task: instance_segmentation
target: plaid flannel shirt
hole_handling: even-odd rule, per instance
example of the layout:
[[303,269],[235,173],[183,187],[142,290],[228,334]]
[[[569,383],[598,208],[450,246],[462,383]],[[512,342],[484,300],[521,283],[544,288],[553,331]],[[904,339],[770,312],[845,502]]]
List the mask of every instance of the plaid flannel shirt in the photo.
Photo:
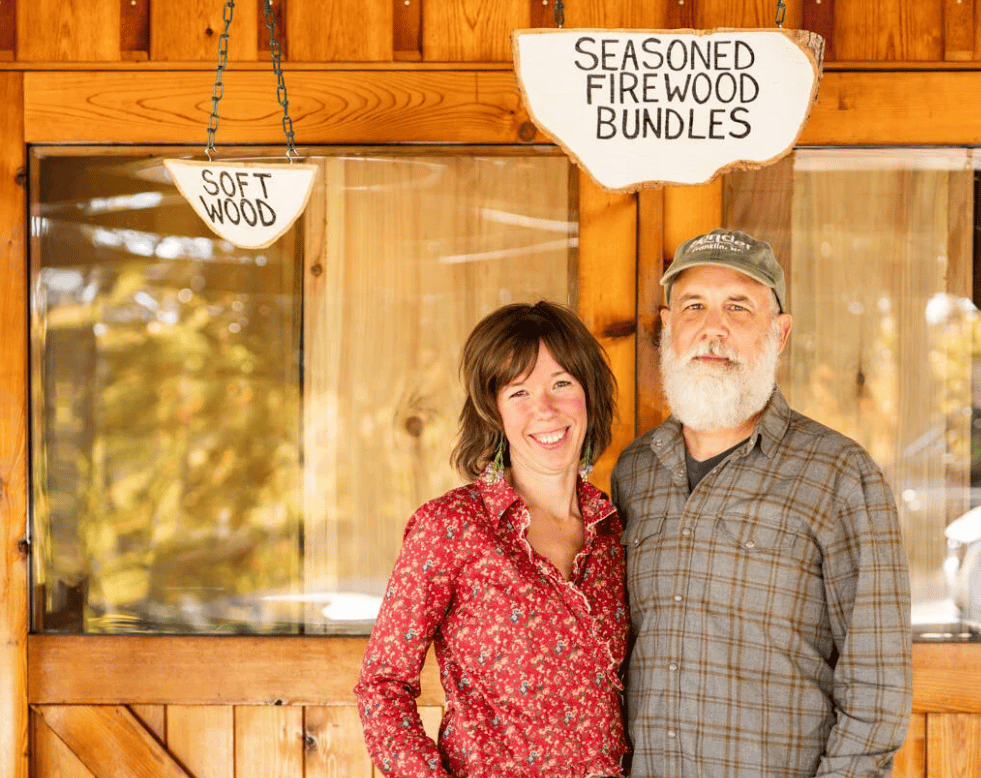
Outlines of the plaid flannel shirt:
[[628,671],[628,729],[634,749],[632,778],[805,778],[811,776],[888,776],[893,755],[903,742],[911,705],[911,625],[907,565],[894,500],[879,468],[857,443],[791,410],[777,388],[748,442],[729,455],[689,493],[681,426],[674,417],[632,443],[621,456],[614,472],[612,495],[624,519],[629,601],[636,640]]

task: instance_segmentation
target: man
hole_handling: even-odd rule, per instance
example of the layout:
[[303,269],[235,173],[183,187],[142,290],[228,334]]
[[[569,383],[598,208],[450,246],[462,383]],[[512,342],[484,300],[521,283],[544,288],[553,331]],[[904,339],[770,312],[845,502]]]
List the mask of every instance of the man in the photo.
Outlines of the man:
[[667,307],[662,309],[661,368],[672,417],[635,441],[622,454],[613,473],[612,492],[626,522],[627,577],[635,639],[628,675],[628,729],[634,745],[632,778],[792,778],[816,776],[889,776],[893,755],[903,742],[911,705],[911,636],[908,574],[894,500],[879,468],[856,442],[791,410],[775,383],[776,363],[791,330],[783,273],[768,245],[733,230],[716,230],[683,243],[662,279]]

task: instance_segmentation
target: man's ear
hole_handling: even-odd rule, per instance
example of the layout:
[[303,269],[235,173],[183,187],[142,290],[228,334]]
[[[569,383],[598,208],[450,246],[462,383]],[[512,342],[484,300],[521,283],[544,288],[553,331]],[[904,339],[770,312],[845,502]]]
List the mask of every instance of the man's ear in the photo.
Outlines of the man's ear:
[[792,316],[787,313],[780,313],[777,317],[780,341],[779,342],[779,351],[782,352],[788,340],[792,327]]
[[667,326],[669,320],[670,310],[668,306],[662,305],[659,310],[662,326]]

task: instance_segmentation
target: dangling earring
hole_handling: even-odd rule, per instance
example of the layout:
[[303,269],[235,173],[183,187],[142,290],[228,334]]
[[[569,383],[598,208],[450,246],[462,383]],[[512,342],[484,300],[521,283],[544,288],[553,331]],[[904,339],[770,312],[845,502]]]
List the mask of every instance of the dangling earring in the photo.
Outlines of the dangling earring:
[[504,459],[506,436],[502,433],[500,437],[494,460],[487,466],[485,473],[486,483],[491,484],[504,479]]
[[582,459],[580,463],[579,474],[582,480],[587,480],[593,470],[592,455],[592,442],[588,441],[584,449]]

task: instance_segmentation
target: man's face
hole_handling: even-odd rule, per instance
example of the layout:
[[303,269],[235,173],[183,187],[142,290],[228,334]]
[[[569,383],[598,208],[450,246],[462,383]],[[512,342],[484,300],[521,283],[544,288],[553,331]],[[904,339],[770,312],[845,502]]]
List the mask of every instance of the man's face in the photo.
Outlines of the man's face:
[[774,316],[775,302],[770,289],[737,271],[709,266],[685,270],[673,285],[670,310],[662,310],[661,370],[664,388],[672,412],[686,427],[697,430],[717,430],[737,428],[762,410],[773,391],[777,361],[790,330],[791,318],[787,313]]
[[[773,323],[774,297],[770,288],[733,269],[713,266],[699,266],[683,271],[672,286],[670,308],[661,310],[662,323],[671,325],[674,356],[679,357],[698,347],[714,342],[735,352],[744,363],[753,363],[770,333]],[[692,359],[710,372],[724,372],[734,365],[727,357],[710,353],[696,356]],[[782,312],[777,318],[778,349],[782,351],[790,331],[792,317]]]

